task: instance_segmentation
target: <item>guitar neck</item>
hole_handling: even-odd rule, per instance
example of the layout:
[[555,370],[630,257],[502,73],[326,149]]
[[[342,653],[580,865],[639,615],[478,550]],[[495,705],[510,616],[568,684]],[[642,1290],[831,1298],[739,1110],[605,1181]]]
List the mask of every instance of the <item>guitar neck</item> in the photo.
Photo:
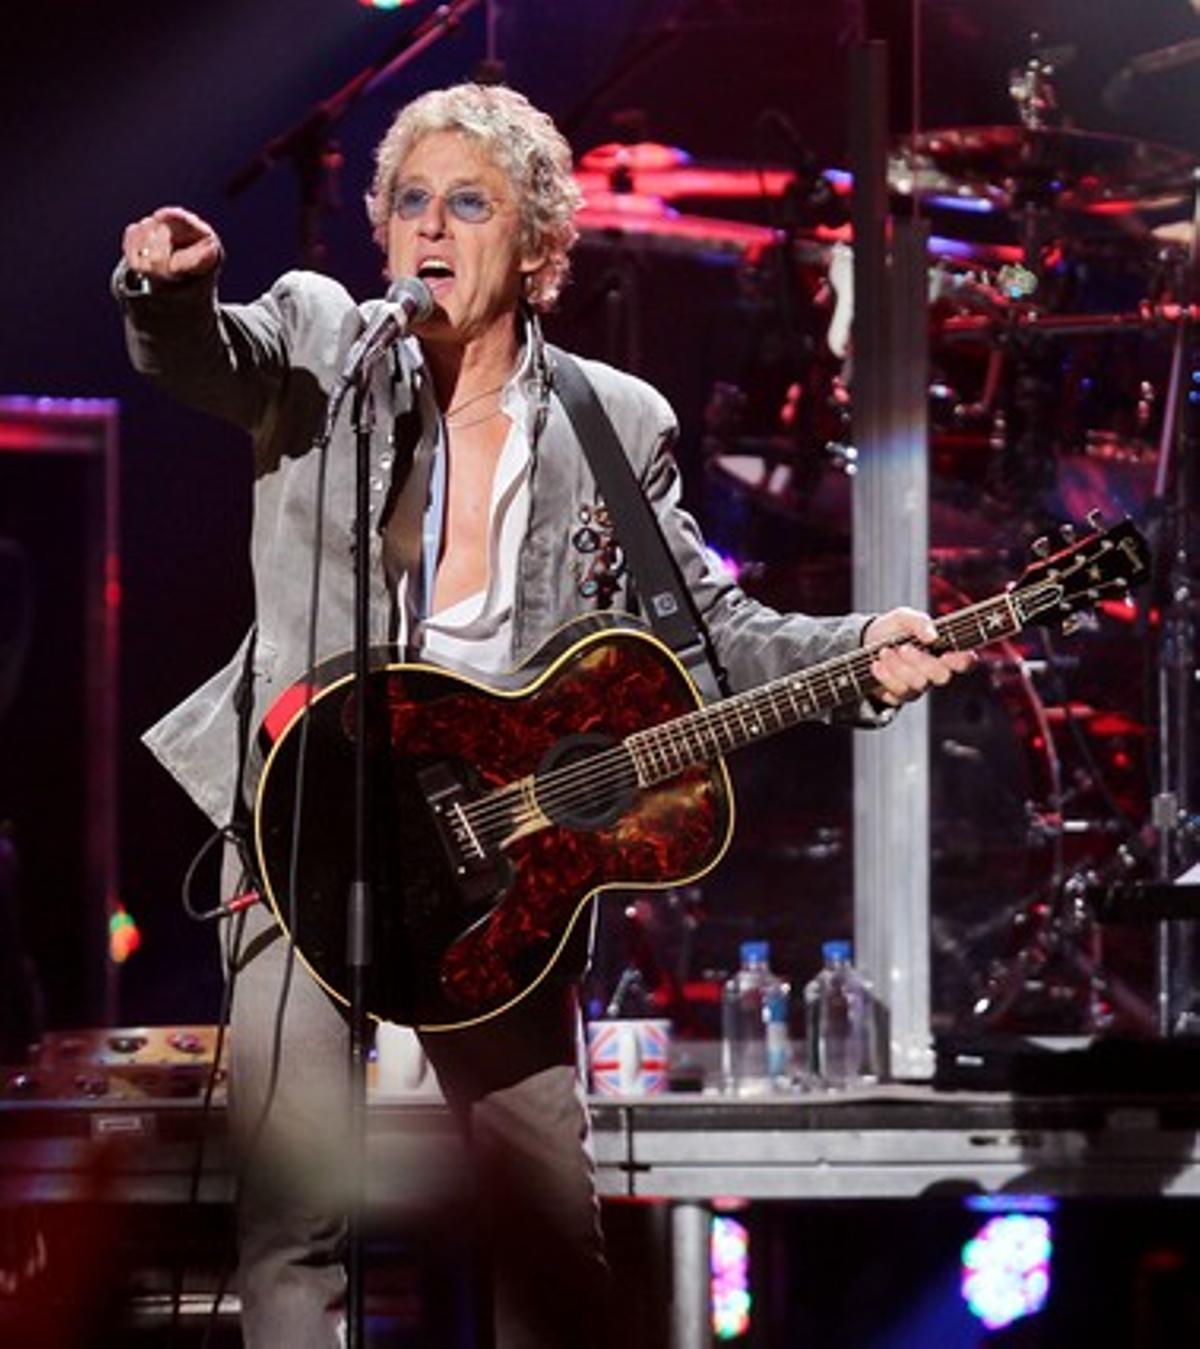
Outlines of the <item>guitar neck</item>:
[[[667,780],[688,768],[712,761],[717,757],[878,693],[881,688],[871,673],[871,663],[888,642],[857,649],[627,737],[624,743],[633,760],[641,786]],[[1016,635],[1025,624],[1010,592],[1006,592],[936,619],[937,640],[928,648],[935,652],[964,651]]]

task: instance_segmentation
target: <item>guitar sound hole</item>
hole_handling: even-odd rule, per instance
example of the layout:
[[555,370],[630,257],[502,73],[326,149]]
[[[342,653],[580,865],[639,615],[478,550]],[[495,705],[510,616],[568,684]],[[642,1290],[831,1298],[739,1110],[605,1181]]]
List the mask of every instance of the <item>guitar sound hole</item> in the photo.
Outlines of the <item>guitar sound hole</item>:
[[601,734],[576,734],[560,739],[545,756],[536,776],[536,793],[540,809],[556,824],[570,828],[592,830],[604,828],[616,822],[632,805],[636,788],[636,774],[629,756],[620,751],[592,764],[603,752],[614,750],[617,742]]

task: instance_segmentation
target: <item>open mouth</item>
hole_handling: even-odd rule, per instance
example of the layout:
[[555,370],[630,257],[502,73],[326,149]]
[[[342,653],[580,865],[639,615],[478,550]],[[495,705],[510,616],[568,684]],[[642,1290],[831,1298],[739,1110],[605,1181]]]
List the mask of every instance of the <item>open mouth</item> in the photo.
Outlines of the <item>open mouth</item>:
[[440,259],[427,259],[417,268],[417,276],[428,285],[435,293],[440,289],[444,289],[454,278],[454,271],[448,263]]

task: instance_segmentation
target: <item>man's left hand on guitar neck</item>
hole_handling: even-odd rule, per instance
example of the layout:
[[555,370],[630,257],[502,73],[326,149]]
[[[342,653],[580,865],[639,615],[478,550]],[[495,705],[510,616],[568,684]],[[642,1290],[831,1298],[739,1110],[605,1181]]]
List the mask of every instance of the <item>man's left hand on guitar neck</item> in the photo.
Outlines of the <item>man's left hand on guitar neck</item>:
[[937,641],[938,633],[929,615],[907,607],[900,607],[874,618],[863,631],[863,646],[870,646],[880,643],[895,643],[897,639],[912,638],[897,645],[888,645],[871,664],[871,672],[882,688],[875,698],[886,706],[896,707],[919,698],[931,685],[944,687],[954,675],[964,673],[974,666],[976,658],[973,652],[952,652],[936,655],[925,649]]

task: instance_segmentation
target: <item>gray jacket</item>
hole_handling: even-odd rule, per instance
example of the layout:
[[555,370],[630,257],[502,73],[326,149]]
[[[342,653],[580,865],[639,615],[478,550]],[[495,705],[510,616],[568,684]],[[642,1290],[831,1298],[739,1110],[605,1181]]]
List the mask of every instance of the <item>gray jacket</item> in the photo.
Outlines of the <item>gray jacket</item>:
[[[289,272],[251,305],[221,305],[211,280],[194,281],[144,294],[132,293],[122,266],[113,287],[123,306],[129,351],[135,367],[180,399],[239,423],[253,438],[254,510],[251,544],[257,627],[227,665],[146,733],[146,744],[214,822],[229,822],[237,780],[238,726],[235,698],[246,666],[254,675],[250,727],[305,670],[312,554],[320,525],[321,575],[317,645],[318,660],[349,650],[352,640],[353,435],[343,414],[329,449],[324,511],[317,520],[318,455],[312,448],[346,352],[379,302],[357,305],[341,285],[321,274]],[[677,427],[669,404],[647,383],[593,360],[582,363],[649,498],[734,688],[747,688],[857,646],[867,615],[826,618],[780,614],[746,597],[706,547],[693,520],[679,505],[681,487],[672,449]],[[564,622],[603,603],[587,586],[588,555],[577,546],[581,525],[606,521],[586,459],[558,399],[550,399],[533,448],[530,514],[520,559],[512,634],[514,667],[529,658]],[[372,551],[371,637],[374,644],[390,639],[394,600],[384,569],[381,527],[392,502],[393,428],[406,388],[381,361],[372,374],[377,416],[371,453]],[[546,400],[537,358],[527,364],[526,396]],[[627,576],[608,599],[616,611],[630,606]]]

